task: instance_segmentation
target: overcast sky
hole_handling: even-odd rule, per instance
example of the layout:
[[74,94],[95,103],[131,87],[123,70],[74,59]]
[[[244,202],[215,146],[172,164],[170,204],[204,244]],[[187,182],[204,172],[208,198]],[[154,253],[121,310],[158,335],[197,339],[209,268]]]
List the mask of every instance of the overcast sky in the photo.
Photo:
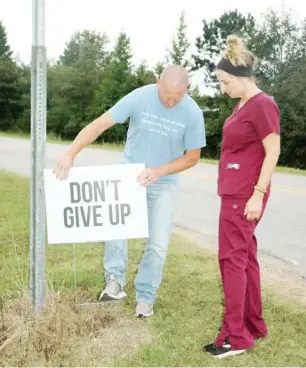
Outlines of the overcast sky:
[[[188,28],[187,35],[193,47],[197,36],[201,35],[202,19],[210,20],[221,15],[224,11],[238,9],[243,13],[251,12],[258,20],[268,7],[281,8],[282,0],[258,0],[254,1],[242,0],[221,0],[213,1],[208,5],[209,1],[189,0],[153,0],[149,1],[137,0],[46,0],[46,41],[48,58],[58,58],[73,33],[78,30],[87,29],[95,30],[102,33],[106,32],[113,44],[119,32],[123,30],[130,36],[134,55],[134,63],[138,64],[144,59],[151,66],[164,59],[166,48],[170,46],[173,35],[178,24],[178,18],[181,11],[185,9]],[[30,61],[32,38],[32,0],[0,0],[0,18],[7,29],[8,41],[12,48],[15,56],[26,62]],[[306,0],[284,0],[285,8],[292,9],[296,17],[306,17]],[[196,77],[197,82],[201,79]]]

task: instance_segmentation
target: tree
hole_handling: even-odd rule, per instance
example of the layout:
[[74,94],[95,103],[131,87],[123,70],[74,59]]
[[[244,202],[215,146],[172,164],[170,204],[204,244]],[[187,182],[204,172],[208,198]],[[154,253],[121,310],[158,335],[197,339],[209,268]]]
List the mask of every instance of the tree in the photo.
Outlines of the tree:
[[156,78],[154,74],[148,67],[145,61],[143,61],[132,75],[131,78],[131,88],[133,89],[150,84],[155,83],[156,79]]
[[20,102],[21,94],[20,89],[18,83],[19,78],[18,74],[18,70],[15,64],[12,60],[8,59],[0,59],[0,130],[8,130],[12,128],[15,120],[17,119],[21,112],[20,109]]
[[54,66],[49,66],[47,76],[48,80],[47,99],[47,127],[48,131],[64,138],[72,138],[77,134],[80,129],[80,123],[84,118],[84,113],[83,109],[79,104],[79,100],[83,106],[82,95],[88,93],[86,92],[92,93],[92,91],[88,90],[86,85],[79,70],[77,70],[72,66],[56,65]]
[[306,169],[306,103],[306,59],[301,60],[299,66],[296,66],[295,68],[286,79],[279,81],[275,88],[274,98],[275,98],[280,107],[281,115],[281,128],[282,146],[279,164],[286,166],[295,167],[302,169]]
[[180,65],[187,68],[189,65],[189,61],[187,57],[187,53],[190,46],[190,44],[186,35],[186,31],[187,27],[185,20],[185,13],[183,10],[180,15],[178,29],[177,27],[177,32],[175,36],[172,41],[172,46],[170,50],[167,58],[167,62],[170,63]]
[[300,55],[299,53],[298,59],[301,60],[306,58],[306,22],[306,18],[305,18],[302,23],[300,28],[301,30],[301,36],[298,40],[298,48],[300,51]]
[[165,67],[165,64],[162,62],[160,62],[156,64],[154,68],[155,75],[159,78],[162,73]]
[[102,35],[86,30],[84,31],[75,33],[67,44],[63,53],[60,57],[60,61],[55,65],[49,66],[48,73],[48,129],[59,135],[69,138],[73,138],[78,133],[82,126],[86,123],[88,107],[92,104],[96,92],[102,81],[102,74],[109,57],[106,47],[108,40],[106,35]]
[[306,38],[301,37],[301,29],[298,24],[294,22],[291,12],[287,12],[282,9],[277,11],[273,10],[267,11],[263,18],[263,21],[259,28],[257,35],[253,38],[253,50],[258,59],[257,74],[261,82],[263,88],[273,93],[274,88],[280,80],[285,79],[289,76],[294,69],[296,64],[305,54]]
[[18,117],[12,124],[12,130],[22,131],[30,134],[31,120],[31,93],[30,95],[31,87],[31,67],[28,65],[22,64],[17,67],[18,79],[17,81],[20,99],[18,106]]
[[12,52],[10,49],[10,46],[8,45],[6,31],[4,26],[2,22],[0,20],[0,59],[4,59],[11,58]]
[[[132,76],[132,53],[130,39],[125,32],[121,32],[118,37],[114,50],[110,54],[109,62],[104,69],[101,78],[101,83],[95,95],[93,104],[89,107],[87,115],[87,121],[90,121],[106,111],[116,103],[121,98],[132,90],[134,86]],[[118,124],[103,134],[103,141],[118,142],[125,140],[127,128],[125,125]]]
[[9,45],[7,39],[6,31],[4,25],[0,21],[0,130],[8,130],[12,128],[16,120],[22,112],[21,103],[21,92],[19,84],[19,70],[15,63],[11,58],[12,53]]
[[66,47],[63,53],[59,58],[62,65],[69,66],[74,66],[79,63],[85,64],[86,65],[91,64],[91,66],[97,68],[101,67],[104,63],[107,56],[106,47],[108,40],[107,36],[104,34],[97,33],[87,30],[82,31],[84,32],[77,32],[73,34],[70,41],[66,43]]
[[114,50],[110,54],[110,58],[108,63],[104,69],[101,78],[101,83],[98,90],[96,98],[97,105],[100,106],[101,113],[105,111],[110,107],[132,88],[128,85],[131,81],[132,67],[132,61],[131,63],[132,55],[130,41],[129,37],[123,32],[119,34]]
[[191,70],[195,71],[201,69],[204,73],[204,81],[209,85],[216,82],[215,69],[217,61],[226,45],[226,39],[228,35],[235,34],[244,38],[248,45],[256,33],[255,20],[253,16],[249,14],[246,17],[236,10],[223,13],[220,17],[209,22],[203,19],[203,34],[196,39],[197,54],[192,54],[193,64]]

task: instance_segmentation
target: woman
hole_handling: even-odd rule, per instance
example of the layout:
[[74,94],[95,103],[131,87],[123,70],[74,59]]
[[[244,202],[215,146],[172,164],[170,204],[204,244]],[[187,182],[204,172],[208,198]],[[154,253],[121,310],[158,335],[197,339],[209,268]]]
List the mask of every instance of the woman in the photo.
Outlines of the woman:
[[264,212],[270,192],[270,181],[280,153],[280,116],[278,107],[273,99],[257,87],[253,77],[254,56],[247,50],[243,41],[234,35],[227,37],[227,48],[217,67],[216,74],[221,86],[221,90],[232,98],[240,98],[231,115],[226,119],[223,129],[223,136],[218,179],[218,194],[221,198],[221,206],[219,222],[219,263],[223,286],[225,302],[225,312],[222,326],[214,343],[204,346],[204,350],[219,358],[240,354],[253,347],[255,339],[267,337],[267,328],[262,315],[262,307],[260,283],[260,272],[257,260],[257,243],[254,233],[257,225]]

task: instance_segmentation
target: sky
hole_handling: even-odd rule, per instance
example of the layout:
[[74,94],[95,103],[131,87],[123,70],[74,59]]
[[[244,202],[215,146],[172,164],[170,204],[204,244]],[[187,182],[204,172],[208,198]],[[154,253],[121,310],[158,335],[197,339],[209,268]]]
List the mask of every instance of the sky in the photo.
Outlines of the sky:
[[[131,43],[134,56],[133,61],[137,66],[144,59],[150,67],[165,59],[166,49],[171,46],[171,42],[176,30],[180,13],[183,9],[186,15],[187,35],[193,51],[196,37],[201,35],[203,18],[208,21],[220,16],[224,11],[237,9],[244,14],[250,13],[259,20],[268,8],[278,9],[284,2],[285,9],[291,9],[296,18],[306,17],[306,0],[258,0],[254,1],[240,0],[220,0],[211,2],[195,0],[152,0],[148,2],[140,0],[46,0],[46,24],[45,22],[47,54],[48,59],[57,59],[64,49],[72,34],[77,31],[88,29],[107,34],[110,40],[110,45],[113,45],[120,31],[124,30],[131,39]],[[0,0],[0,19],[6,28],[9,43],[16,57],[26,63],[30,62],[32,39],[32,0]],[[201,86],[202,76],[200,72],[193,77],[193,84]]]

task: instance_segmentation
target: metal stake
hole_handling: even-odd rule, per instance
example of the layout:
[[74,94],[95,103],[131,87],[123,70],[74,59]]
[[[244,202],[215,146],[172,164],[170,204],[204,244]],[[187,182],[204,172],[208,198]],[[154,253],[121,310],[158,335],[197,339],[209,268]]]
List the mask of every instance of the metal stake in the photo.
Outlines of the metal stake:
[[30,296],[35,308],[36,313],[40,314],[43,310],[45,302],[45,216],[44,185],[43,173],[45,157],[46,135],[46,63],[45,30],[45,0],[33,0],[32,21],[33,33],[31,81],[31,159],[32,163],[31,176],[31,204],[30,253]]

